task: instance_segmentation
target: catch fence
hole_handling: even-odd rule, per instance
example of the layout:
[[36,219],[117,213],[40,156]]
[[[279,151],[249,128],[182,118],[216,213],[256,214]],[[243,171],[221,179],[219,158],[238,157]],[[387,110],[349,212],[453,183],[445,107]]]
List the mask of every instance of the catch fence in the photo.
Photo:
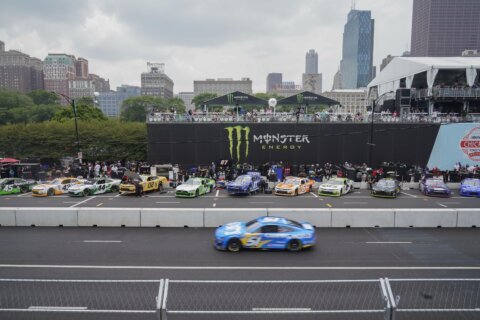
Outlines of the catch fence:
[[365,280],[311,280],[289,281],[259,281],[159,280],[52,280],[30,279],[0,279],[0,319],[96,319],[168,319],[172,320],[209,319],[293,319],[370,319],[480,319],[480,279],[395,279],[381,278]]

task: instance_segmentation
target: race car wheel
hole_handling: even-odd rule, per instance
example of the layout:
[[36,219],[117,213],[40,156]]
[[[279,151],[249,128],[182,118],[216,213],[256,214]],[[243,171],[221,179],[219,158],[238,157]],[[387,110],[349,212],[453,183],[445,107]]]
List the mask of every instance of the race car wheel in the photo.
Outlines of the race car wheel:
[[195,193],[195,197],[198,197],[199,195],[199,190],[197,189]]
[[20,186],[20,189],[21,193],[25,193],[29,192],[29,190],[28,186]]
[[89,189],[85,189],[83,193],[84,196],[89,196],[90,194],[90,190]]
[[297,188],[295,191],[295,196],[298,196],[299,193]]
[[158,190],[161,194],[162,193],[164,192],[164,188],[162,183],[159,183],[158,188],[157,192]]
[[110,190],[112,191],[110,192],[118,192],[119,190],[118,186],[114,186],[116,185],[112,186]]
[[234,238],[229,241],[227,245],[227,250],[231,252],[236,252],[240,251],[241,247],[241,243],[239,239]]
[[47,196],[53,196],[54,194],[54,190],[53,189],[49,189],[47,192]]
[[292,252],[296,252],[301,250],[302,249],[302,245],[301,241],[297,239],[294,239],[290,241],[287,246],[287,250]]

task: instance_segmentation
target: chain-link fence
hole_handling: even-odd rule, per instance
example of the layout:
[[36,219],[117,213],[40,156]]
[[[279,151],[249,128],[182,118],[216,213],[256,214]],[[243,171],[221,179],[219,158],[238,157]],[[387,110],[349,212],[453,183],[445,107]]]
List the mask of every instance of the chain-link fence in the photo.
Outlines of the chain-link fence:
[[163,320],[194,319],[276,319],[396,319],[480,319],[480,279],[394,279],[382,278],[371,280],[316,280],[294,281],[216,281],[196,280],[61,280],[11,279],[0,279],[0,319],[159,319]]

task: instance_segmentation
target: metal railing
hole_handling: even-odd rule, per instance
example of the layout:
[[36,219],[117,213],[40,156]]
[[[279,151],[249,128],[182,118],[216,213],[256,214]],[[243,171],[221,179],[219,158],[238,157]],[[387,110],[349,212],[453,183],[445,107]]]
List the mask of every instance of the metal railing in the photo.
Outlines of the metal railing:
[[476,99],[480,98],[480,88],[470,88],[464,87],[466,88],[444,87],[442,88],[438,87],[434,87],[431,91],[428,89],[416,89],[414,94],[414,98],[418,100],[428,98],[432,98],[436,99],[441,98],[470,99]]
[[382,319],[386,320],[401,319],[447,319],[478,319],[480,315],[480,279],[395,279],[382,278],[362,280],[239,281],[181,280],[50,280],[28,279],[0,279],[0,319],[18,319],[21,315],[30,314],[32,318],[61,319],[65,318],[80,319],[102,316],[142,319],[242,319],[290,319],[294,317],[304,319]]

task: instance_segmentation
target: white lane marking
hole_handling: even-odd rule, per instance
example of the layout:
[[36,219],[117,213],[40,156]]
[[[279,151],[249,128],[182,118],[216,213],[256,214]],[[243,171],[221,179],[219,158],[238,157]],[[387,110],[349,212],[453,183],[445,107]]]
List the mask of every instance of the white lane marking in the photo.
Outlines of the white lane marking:
[[316,198],[318,198],[318,195],[314,194],[316,193],[310,192],[310,194]]
[[362,192],[357,192],[359,191],[353,193],[357,194],[360,194]]
[[26,192],[28,193],[23,193],[16,196],[19,197],[23,197],[29,195],[33,194],[31,193],[33,192]]
[[360,204],[364,205],[368,203],[369,202],[343,202],[343,204]]
[[213,207],[216,207],[216,203],[213,203]]
[[87,202],[97,197],[95,196],[88,198],[83,201],[77,203],[69,207],[69,208],[73,208],[79,205]]
[[120,192],[119,194],[118,194],[114,197],[117,198],[121,196]]
[[220,190],[217,190],[215,196],[216,197],[220,196],[219,195]]
[[103,203],[100,203],[95,206],[98,207],[99,207],[103,205]]
[[252,311],[272,311],[270,312],[277,311],[302,311],[300,312],[310,311],[313,309],[309,308],[252,308]]
[[181,202],[172,202],[174,201],[170,202],[167,201],[163,202],[155,202],[158,204],[178,204]]
[[382,267],[378,266],[363,266],[359,267],[351,266],[334,266],[330,267],[308,266],[303,267],[297,266],[287,266],[283,267],[275,266],[197,266],[113,266],[91,265],[26,265],[4,264],[0,264],[0,268],[41,268],[64,269],[104,269],[155,270],[480,270],[480,266],[402,266],[386,266]]
[[401,194],[407,195],[414,198],[418,198],[418,196],[410,194],[405,192],[401,192]]
[[51,310],[60,310],[64,311],[73,310],[87,310],[87,307],[74,307],[56,306],[29,306],[28,310],[46,310],[44,311]]
[[85,240],[82,242],[87,243],[120,243],[123,241],[119,240]]
[[373,241],[369,242],[364,242],[367,244],[410,244],[413,242],[405,241],[378,241],[374,242]]
[[74,201],[62,201],[62,203],[67,204],[75,204],[78,202]]
[[247,202],[250,204],[272,204],[275,202],[265,202],[260,201],[256,202]]
[[447,208],[448,206],[441,203],[438,203],[438,205],[443,206],[441,207]]

